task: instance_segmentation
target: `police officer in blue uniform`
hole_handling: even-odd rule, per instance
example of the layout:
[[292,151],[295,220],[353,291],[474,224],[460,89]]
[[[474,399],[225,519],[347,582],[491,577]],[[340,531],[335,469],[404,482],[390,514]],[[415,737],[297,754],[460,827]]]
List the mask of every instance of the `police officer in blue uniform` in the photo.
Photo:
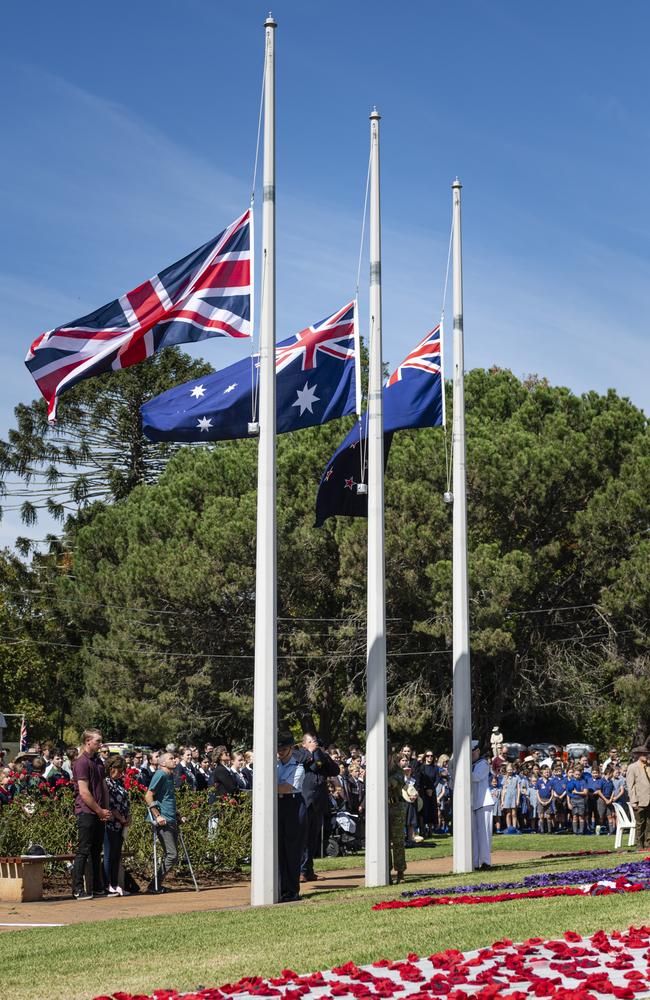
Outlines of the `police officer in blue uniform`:
[[286,732],[279,735],[277,745],[278,838],[278,853],[280,884],[280,902],[292,902],[299,899],[299,886],[301,863],[306,839],[306,808],[302,793],[305,770],[300,758],[301,754],[296,750],[292,735]]

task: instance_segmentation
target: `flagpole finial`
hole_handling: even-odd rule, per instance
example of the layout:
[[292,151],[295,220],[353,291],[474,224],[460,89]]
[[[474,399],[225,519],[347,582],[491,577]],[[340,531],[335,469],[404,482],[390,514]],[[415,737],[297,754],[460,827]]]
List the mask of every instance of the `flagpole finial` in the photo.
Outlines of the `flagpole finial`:
[[273,28],[277,27],[277,23],[274,18],[271,11],[269,11],[266,19],[264,23],[264,27],[273,27]]
[[456,177],[452,184],[452,189],[458,189],[462,188],[462,185],[458,177]]
[[376,105],[373,105],[373,107],[369,117],[371,121],[372,120],[376,120],[378,121],[381,119],[381,115],[379,113]]

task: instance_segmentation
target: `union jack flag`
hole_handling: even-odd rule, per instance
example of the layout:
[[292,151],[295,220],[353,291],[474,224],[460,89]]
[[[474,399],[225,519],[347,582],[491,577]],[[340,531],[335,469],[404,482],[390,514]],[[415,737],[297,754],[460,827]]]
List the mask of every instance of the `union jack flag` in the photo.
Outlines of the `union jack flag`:
[[25,361],[48,405],[48,419],[55,422],[58,397],[83,379],[111,370],[119,370],[144,360],[164,347],[216,337],[244,338],[251,335],[252,251],[250,238],[251,212],[247,211],[215,238],[131,291],[88,315],[40,335],[32,344]]
[[386,384],[389,387],[402,380],[402,372],[406,369],[416,369],[433,374],[440,374],[442,365],[441,350],[441,324],[438,324],[407,356],[391,375]]
[[304,372],[318,367],[318,353],[345,361],[355,356],[354,335],[354,314],[355,302],[353,301],[326,319],[306,328],[294,336],[296,341],[285,346],[279,345],[276,351],[276,373],[281,372],[300,356],[302,361],[301,367]]
[[28,734],[24,715],[21,720],[20,737],[20,752],[27,752],[29,746],[28,739]]

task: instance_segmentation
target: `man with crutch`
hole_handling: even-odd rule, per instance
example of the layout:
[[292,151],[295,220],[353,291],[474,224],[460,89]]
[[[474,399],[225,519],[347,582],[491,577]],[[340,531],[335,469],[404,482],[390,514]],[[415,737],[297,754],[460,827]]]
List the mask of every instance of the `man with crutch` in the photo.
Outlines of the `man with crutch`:
[[[157,769],[153,774],[149,787],[145,794],[145,799],[154,828],[154,876],[146,891],[150,893],[162,893],[170,891],[162,883],[166,875],[178,861],[178,839],[179,833],[174,782],[174,756],[170,753],[165,753],[160,756]],[[159,867],[157,863],[156,840],[158,841],[162,850],[162,857]]]
[[[145,798],[153,828],[154,876],[146,891],[153,894],[163,893],[170,891],[161,884],[169,870],[178,862],[178,843],[179,837],[196,891],[199,890],[177,816],[175,787],[174,782],[174,755],[166,752],[160,756],[157,769],[154,773],[149,786],[145,794]],[[157,857],[157,841],[160,841],[163,854],[160,866]]]

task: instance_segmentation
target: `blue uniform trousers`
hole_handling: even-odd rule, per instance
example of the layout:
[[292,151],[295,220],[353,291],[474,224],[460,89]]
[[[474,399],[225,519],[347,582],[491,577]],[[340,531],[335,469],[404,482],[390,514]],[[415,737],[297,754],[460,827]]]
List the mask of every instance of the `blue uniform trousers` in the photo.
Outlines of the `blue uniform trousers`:
[[301,864],[305,844],[306,828],[306,809],[302,794],[278,796],[278,853],[281,897],[298,895]]

